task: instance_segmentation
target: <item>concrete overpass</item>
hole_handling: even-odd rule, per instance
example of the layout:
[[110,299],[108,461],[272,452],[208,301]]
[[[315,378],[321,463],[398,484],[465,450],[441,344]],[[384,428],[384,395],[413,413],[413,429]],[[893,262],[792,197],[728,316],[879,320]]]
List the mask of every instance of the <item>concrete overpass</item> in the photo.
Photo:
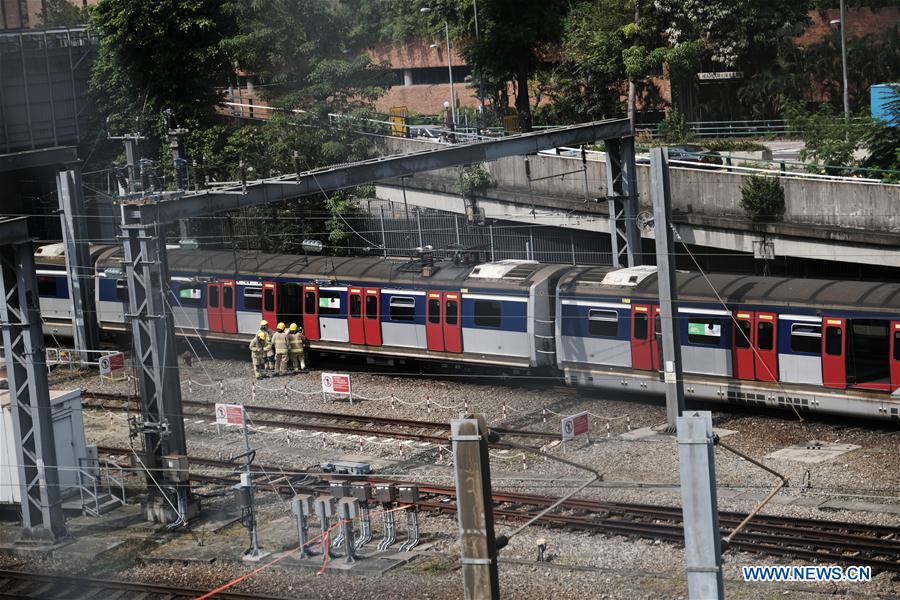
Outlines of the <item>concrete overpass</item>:
[[[764,256],[806,258],[900,268],[900,185],[863,182],[847,178],[823,177],[786,173],[780,178],[785,191],[786,210],[780,222],[754,224],[739,205],[741,185],[752,172],[716,171],[673,165],[670,171],[674,222],[683,241],[702,247],[749,253]],[[587,185],[580,156],[533,155],[528,157],[529,181],[523,156],[504,158],[484,164],[494,185],[476,195],[477,206],[484,211],[484,217],[609,233],[606,166],[603,153],[587,152]],[[459,195],[460,172],[457,168],[433,170],[399,180],[383,181],[376,185],[377,196],[402,203],[404,187],[408,204],[457,213],[466,212],[466,205]],[[649,165],[637,165],[637,185],[641,210],[651,213]],[[386,155],[435,145],[426,141],[386,138],[380,144]],[[642,237],[653,239],[653,227],[643,228]]]

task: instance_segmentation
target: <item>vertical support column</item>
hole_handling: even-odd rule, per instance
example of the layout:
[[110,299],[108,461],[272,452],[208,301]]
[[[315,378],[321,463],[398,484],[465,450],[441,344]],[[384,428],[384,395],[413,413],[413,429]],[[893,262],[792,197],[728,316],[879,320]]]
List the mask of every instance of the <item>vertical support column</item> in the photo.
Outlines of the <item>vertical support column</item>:
[[[676,272],[674,262],[674,243],[671,228],[671,201],[667,152],[666,147],[658,147],[651,150],[651,193],[654,212],[654,226],[658,289],[659,294],[663,359],[662,365],[666,394],[667,430],[674,432],[676,420],[684,410],[684,396],[680,336],[680,329],[677,322],[678,312]],[[652,325],[654,316],[650,315]]]
[[610,231],[613,251],[612,262],[614,267],[637,266],[643,264],[640,232],[636,222],[636,217],[639,211],[637,192],[634,137],[620,138],[605,140],[606,156],[607,194],[609,205]]
[[[133,345],[133,363],[141,397],[141,422],[132,429],[132,435],[143,434],[145,455],[142,459],[147,469],[148,498],[145,507],[145,517],[149,520],[170,522],[175,518],[190,518],[199,509],[191,498],[188,482],[177,482],[167,488],[160,481],[162,457],[169,455],[186,455],[181,392],[172,314],[167,301],[168,279],[164,233],[140,222],[139,212],[127,205],[122,205],[122,230],[125,264],[129,293],[129,313],[125,318],[131,322]],[[185,506],[186,514],[174,515],[175,506]]]
[[722,571],[721,544],[716,494],[714,442],[711,415],[708,411],[696,411],[677,419],[679,463],[683,513],[686,564],[689,598],[693,600],[724,599],[724,591]]
[[66,267],[69,274],[68,282],[75,346],[77,351],[97,350],[99,346],[99,335],[94,288],[94,270],[90,258],[89,233],[82,187],[80,164],[73,163],[57,173],[56,180],[62,230],[66,251]]
[[458,522],[460,530],[461,562],[464,590],[465,600],[500,599],[496,544],[492,506],[490,470],[486,436],[487,429],[483,418],[454,419],[451,423],[451,437],[454,462]]
[[22,541],[53,541],[65,535],[65,523],[59,499],[59,483],[44,348],[32,243],[28,240],[0,245],[0,317],[15,436],[19,483],[21,489]]

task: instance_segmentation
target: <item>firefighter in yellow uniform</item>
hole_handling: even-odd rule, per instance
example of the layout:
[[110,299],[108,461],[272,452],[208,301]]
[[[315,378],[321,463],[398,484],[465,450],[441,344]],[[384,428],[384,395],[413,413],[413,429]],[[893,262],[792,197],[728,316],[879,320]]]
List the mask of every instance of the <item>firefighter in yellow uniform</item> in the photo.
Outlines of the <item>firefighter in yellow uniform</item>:
[[254,374],[256,379],[260,379],[266,376],[265,369],[265,359],[267,343],[267,336],[265,332],[259,331],[253,338],[250,343],[249,348],[251,352]]
[[289,355],[289,341],[284,322],[277,323],[277,331],[272,337],[272,342],[275,354],[275,363],[276,375],[286,375]]
[[302,329],[298,327],[296,323],[291,323],[288,334],[290,358],[293,372],[306,371],[305,358],[305,347],[304,349],[305,340]]
[[264,341],[263,346],[263,350],[265,358],[265,370],[267,375],[274,373],[274,359],[275,355],[271,339],[272,335],[268,327],[268,322],[265,320],[261,320],[260,325],[259,334],[263,334],[264,338],[259,338]]

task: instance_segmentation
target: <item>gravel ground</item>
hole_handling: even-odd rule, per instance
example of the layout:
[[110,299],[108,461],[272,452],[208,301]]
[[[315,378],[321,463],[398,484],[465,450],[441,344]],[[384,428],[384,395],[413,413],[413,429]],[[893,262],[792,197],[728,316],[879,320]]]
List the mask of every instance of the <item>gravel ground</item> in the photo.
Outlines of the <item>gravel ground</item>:
[[[392,373],[354,372],[353,386],[358,402],[321,398],[319,372],[253,382],[247,362],[225,359],[181,369],[183,396],[196,400],[447,421],[463,410],[463,399],[468,399],[470,412],[484,412],[492,424],[538,431],[559,432],[559,416],[590,410],[593,442],[574,441],[565,450],[565,458],[603,471],[605,482],[582,492],[583,497],[641,503],[680,505],[676,443],[671,437],[657,441],[624,441],[617,436],[630,429],[660,425],[666,418],[663,404],[600,395],[511,377],[411,377]],[[713,412],[715,427],[738,431],[723,440],[791,479],[791,485],[779,498],[800,494],[805,476],[810,483],[804,495],[900,504],[900,435],[890,426],[821,418],[800,421],[789,413]],[[652,598],[685,596],[682,549],[665,544],[534,528],[518,534],[501,554],[505,561],[501,568],[501,587],[506,597],[549,598]],[[457,598],[461,596],[455,521],[449,517],[424,515],[422,529],[430,554],[381,578],[316,577],[302,570],[274,568],[254,577],[238,589],[300,597],[337,598],[365,593],[371,597]],[[347,457],[368,460],[379,474],[400,474],[411,479],[452,485],[449,455],[430,444],[335,434],[323,436],[313,432],[284,431],[256,430],[252,443],[260,448],[256,461],[292,471],[316,471],[320,460]],[[897,596],[900,586],[890,573],[879,575],[874,582],[854,587],[848,585],[764,586],[740,582],[739,566],[747,564],[781,564],[779,560],[729,551],[724,558],[728,597],[748,598],[817,597],[834,593],[848,597]],[[530,455],[517,451],[491,451],[494,488],[557,495],[584,480],[584,472]],[[766,493],[778,481],[772,475],[720,448],[715,459],[721,510],[750,511],[756,501],[731,497],[730,490]],[[223,558],[214,565],[153,564],[123,560],[118,572],[135,579],[176,581],[209,588],[246,568]],[[242,437],[236,430],[217,432],[215,427],[192,418],[186,425],[190,453],[220,459],[242,451]],[[764,457],[772,451],[812,440],[859,445],[859,449],[815,465]],[[897,515],[865,511],[824,512],[814,508],[773,503],[762,511],[767,514],[898,525]],[[127,429],[122,413],[84,412],[88,440],[102,445],[127,445]],[[87,374],[57,374],[54,387],[77,387],[106,392],[128,392],[131,383],[102,383]],[[533,564],[536,538],[547,537],[552,561],[546,565]],[[275,501],[268,508],[272,518],[285,517],[287,508]],[[549,443],[544,450],[563,457],[563,446]],[[497,532],[508,532],[507,524],[498,524]]]

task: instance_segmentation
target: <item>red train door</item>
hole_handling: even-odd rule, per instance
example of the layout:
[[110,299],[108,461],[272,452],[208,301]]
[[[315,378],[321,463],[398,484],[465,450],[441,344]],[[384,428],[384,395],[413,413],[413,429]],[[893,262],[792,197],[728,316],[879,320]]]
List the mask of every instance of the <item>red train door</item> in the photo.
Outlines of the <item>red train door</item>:
[[443,294],[443,312],[444,316],[443,331],[444,346],[446,351],[458,353],[462,352],[461,317],[461,312],[460,295],[455,292],[447,292]]
[[890,340],[890,390],[894,391],[900,388],[900,321],[892,321],[890,331],[891,331]]
[[822,371],[823,383],[825,387],[842,389],[847,387],[846,372],[846,320],[841,318],[823,317],[824,329],[822,339]]
[[213,283],[208,283],[207,288],[207,297],[208,303],[207,307],[208,323],[208,330],[211,332],[222,332],[222,320],[221,297],[222,285],[217,282]]
[[654,335],[651,336],[650,345],[651,343],[651,351],[652,369],[658,371],[662,371],[661,364],[662,364],[661,351],[661,310],[659,306],[655,305],[654,314],[655,312],[654,325]]
[[430,351],[445,351],[443,319],[443,296],[441,292],[433,291],[429,291],[426,296],[426,331],[427,349]]
[[222,331],[228,333],[237,333],[237,323],[235,293],[235,281],[226,281],[221,283],[221,317]]
[[773,313],[766,313],[758,312],[755,316],[755,331],[754,344],[756,349],[755,360],[755,367],[756,379],[760,381],[778,381],[777,319],[777,315]]
[[351,344],[358,344],[362,345],[366,343],[365,329],[363,319],[363,292],[362,288],[348,288],[348,300],[349,304],[348,313],[348,326],[349,340]]
[[310,286],[308,285],[304,287],[304,300],[303,323],[304,333],[307,338],[312,341],[320,340],[319,321],[318,290],[317,286]]
[[382,346],[382,338],[380,312],[380,290],[373,288],[365,288],[364,311],[364,327],[366,344],[373,346]]
[[650,305],[632,305],[631,322],[631,336],[632,368],[646,370],[654,370],[654,357],[655,344],[651,341],[656,339],[650,321]]
[[267,321],[271,330],[275,329],[278,321],[277,314],[277,285],[273,282],[263,282],[262,287],[262,318]]
[[733,371],[734,377],[744,380],[756,380],[755,366],[756,359],[754,349],[755,345],[756,329],[755,325],[756,321],[754,313],[737,311],[734,313],[733,338]]

